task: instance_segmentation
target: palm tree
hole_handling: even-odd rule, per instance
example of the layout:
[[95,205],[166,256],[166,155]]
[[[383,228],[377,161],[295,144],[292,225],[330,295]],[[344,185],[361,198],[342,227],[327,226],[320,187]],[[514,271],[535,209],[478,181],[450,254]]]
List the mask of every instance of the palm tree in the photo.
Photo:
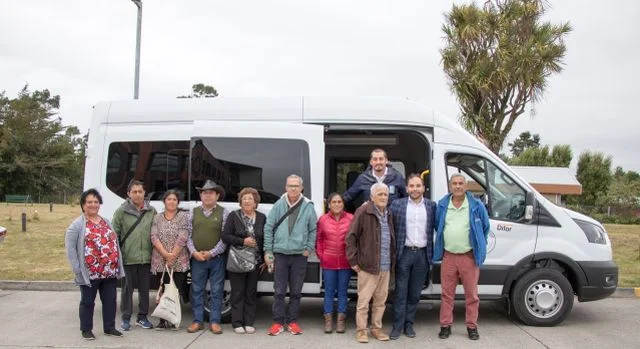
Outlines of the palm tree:
[[465,5],[453,5],[451,12],[445,15],[445,23],[442,27],[446,46],[440,51],[444,70],[449,80],[451,89],[460,103],[460,123],[484,142],[494,153],[498,154],[515,121],[525,110],[525,105],[540,100],[547,84],[548,77],[561,71],[566,48],[563,40],[572,29],[569,23],[555,24],[540,21],[547,5],[541,0],[489,0],[481,7],[475,4]]

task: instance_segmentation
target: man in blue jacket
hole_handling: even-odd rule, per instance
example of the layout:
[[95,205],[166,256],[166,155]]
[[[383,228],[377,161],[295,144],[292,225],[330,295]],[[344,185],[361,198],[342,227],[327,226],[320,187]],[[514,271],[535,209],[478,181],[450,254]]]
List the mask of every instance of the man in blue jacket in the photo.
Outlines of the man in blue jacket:
[[393,200],[407,196],[405,184],[403,175],[398,171],[388,164],[388,160],[386,152],[381,149],[374,149],[371,153],[369,165],[365,171],[358,176],[356,180],[348,190],[343,195],[345,203],[350,202],[357,198],[362,194],[367,198],[369,197],[370,189],[373,184],[377,182],[382,183],[387,185],[389,189],[389,198],[388,203],[391,204]]
[[433,261],[442,261],[441,268],[441,297],[440,320],[441,329],[438,338],[445,339],[450,336],[453,319],[453,310],[456,286],[460,277],[464,288],[466,308],[465,321],[469,338],[473,340],[479,339],[477,323],[479,304],[478,291],[479,269],[485,260],[487,240],[490,226],[487,210],[482,202],[467,192],[466,179],[462,174],[453,174],[450,179],[450,194],[445,195],[438,203],[436,217],[436,237]]
[[[274,322],[269,329],[268,334],[274,336],[280,335],[286,329],[292,334],[297,335],[302,334],[302,330],[297,321],[302,289],[306,272],[308,256],[314,252],[316,241],[316,229],[317,217],[313,202],[302,195],[303,187],[303,179],[296,175],[291,175],[287,178],[285,187],[286,192],[273,206],[268,216],[264,229],[264,246],[265,260],[269,267],[274,273],[274,298],[272,309]],[[289,288],[289,306],[286,310],[285,297]]]
[[392,340],[398,339],[402,330],[410,339],[416,336],[413,325],[421,292],[429,271],[429,263],[433,255],[433,237],[436,206],[434,202],[424,197],[425,188],[422,178],[417,174],[412,174],[408,177],[407,186],[409,197],[396,200],[390,206],[396,234],[396,250],[395,289],[393,303],[394,320],[392,330],[389,336]]

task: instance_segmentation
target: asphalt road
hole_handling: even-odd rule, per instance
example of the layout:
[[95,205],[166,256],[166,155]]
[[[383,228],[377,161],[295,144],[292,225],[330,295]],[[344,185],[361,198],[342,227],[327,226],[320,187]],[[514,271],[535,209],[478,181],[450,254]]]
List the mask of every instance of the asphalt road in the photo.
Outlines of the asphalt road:
[[[240,335],[233,333],[230,324],[224,324],[224,334],[216,335],[205,331],[195,334],[189,334],[184,330],[191,320],[190,308],[183,308],[183,329],[176,331],[145,330],[138,327],[127,333],[121,338],[107,337],[103,334],[99,301],[97,300],[94,321],[94,332],[98,340],[87,342],[80,337],[78,313],[79,292],[23,291],[0,291],[0,348],[227,348],[306,348],[351,348],[355,347],[392,348],[579,348],[583,349],[640,348],[640,298],[612,298],[590,303],[575,303],[573,311],[561,325],[549,328],[539,328],[524,326],[511,320],[500,302],[481,302],[479,323],[480,341],[471,341],[467,338],[463,320],[464,316],[463,303],[457,302],[452,336],[447,341],[437,338],[439,302],[422,302],[419,308],[415,326],[418,336],[412,339],[405,337],[389,342],[381,342],[371,339],[367,345],[355,342],[354,303],[349,304],[347,334],[324,334],[320,298],[303,298],[300,321],[305,333],[299,336],[293,336],[286,332],[277,337],[266,336],[266,331],[270,323],[271,297],[260,298],[258,308],[257,333],[252,335]],[[388,306],[384,321],[385,330],[390,330],[391,310]]]

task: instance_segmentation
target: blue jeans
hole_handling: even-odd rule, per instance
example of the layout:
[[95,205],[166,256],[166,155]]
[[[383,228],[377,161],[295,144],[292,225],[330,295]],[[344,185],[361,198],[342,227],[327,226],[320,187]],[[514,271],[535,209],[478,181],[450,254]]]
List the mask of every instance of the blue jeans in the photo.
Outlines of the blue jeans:
[[226,271],[225,255],[221,255],[207,261],[202,262],[192,259],[191,269],[192,283],[192,299],[191,299],[193,315],[193,322],[203,323],[204,301],[204,294],[206,287],[207,281],[209,281],[211,294],[210,307],[210,323],[221,323],[221,313],[224,288],[225,271]]
[[393,328],[402,330],[407,325],[413,325],[422,288],[427,277],[428,271],[428,266],[424,249],[413,250],[405,247],[396,267],[395,284],[395,289],[393,303],[394,320],[393,324]]
[[346,313],[348,300],[347,293],[349,280],[351,276],[351,269],[323,269],[324,289],[324,303],[323,310],[324,314],[333,312],[334,304],[334,299],[337,294],[338,302],[337,313]]

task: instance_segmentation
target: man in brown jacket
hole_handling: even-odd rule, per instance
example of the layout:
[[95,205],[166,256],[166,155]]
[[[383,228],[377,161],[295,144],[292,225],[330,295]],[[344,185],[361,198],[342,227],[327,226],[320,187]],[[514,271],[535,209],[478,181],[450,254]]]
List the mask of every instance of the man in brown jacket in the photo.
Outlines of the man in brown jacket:
[[382,331],[382,322],[388,291],[390,275],[395,259],[395,244],[392,217],[387,207],[389,192],[387,185],[380,183],[375,183],[370,188],[371,203],[361,206],[356,212],[349,232],[346,238],[347,257],[351,267],[358,275],[358,297],[356,319],[357,330],[356,335],[357,342],[368,343],[367,324],[367,318],[369,307],[369,302],[373,299],[372,306],[371,335],[381,341],[389,341],[389,336]]

